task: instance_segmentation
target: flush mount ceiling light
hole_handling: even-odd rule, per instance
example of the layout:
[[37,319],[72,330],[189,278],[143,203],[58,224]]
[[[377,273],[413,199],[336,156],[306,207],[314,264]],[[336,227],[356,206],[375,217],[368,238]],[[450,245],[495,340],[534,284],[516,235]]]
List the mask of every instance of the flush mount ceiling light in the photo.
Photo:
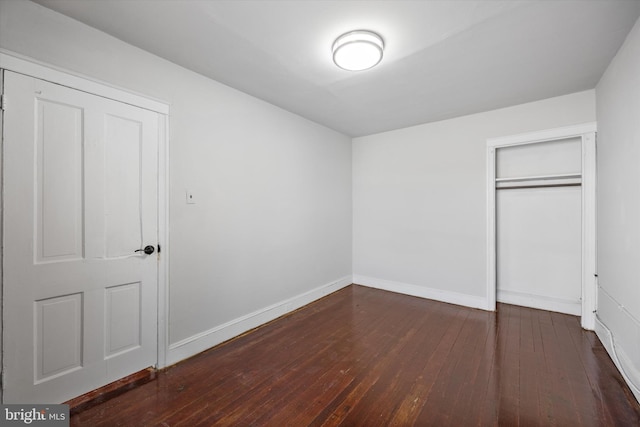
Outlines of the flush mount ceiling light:
[[334,63],[339,67],[351,71],[357,71],[369,69],[376,65],[381,61],[383,53],[384,45],[382,38],[377,34],[373,32],[364,30],[358,30],[346,33],[337,38],[332,47],[333,57]]

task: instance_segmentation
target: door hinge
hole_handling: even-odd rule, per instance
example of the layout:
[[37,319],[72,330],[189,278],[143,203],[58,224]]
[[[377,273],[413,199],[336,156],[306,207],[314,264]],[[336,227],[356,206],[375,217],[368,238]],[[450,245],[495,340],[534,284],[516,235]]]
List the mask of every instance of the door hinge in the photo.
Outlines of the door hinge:
[[159,255],[161,252],[161,247],[159,243],[157,245],[157,251]]
[[2,94],[0,96],[0,110],[4,111],[6,108],[6,95]]

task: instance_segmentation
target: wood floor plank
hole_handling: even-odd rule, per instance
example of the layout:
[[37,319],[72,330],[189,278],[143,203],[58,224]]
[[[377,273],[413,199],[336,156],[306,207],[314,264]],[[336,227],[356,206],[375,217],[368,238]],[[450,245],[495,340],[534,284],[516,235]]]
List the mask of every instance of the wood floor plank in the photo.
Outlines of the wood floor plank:
[[520,400],[519,425],[537,426],[546,425],[541,422],[539,385],[538,378],[538,373],[542,367],[537,356],[536,342],[534,336],[534,331],[535,315],[529,310],[520,310],[520,325],[519,332],[520,344],[518,350],[520,354],[519,379],[519,390]]
[[581,330],[577,317],[503,304],[493,313],[352,285],[293,313],[163,371],[153,381],[71,417],[71,426],[251,426],[468,426],[621,426],[640,425],[640,407],[594,333]]
[[558,362],[566,376],[569,393],[571,397],[571,405],[575,414],[577,422],[581,425],[586,426],[597,425],[597,419],[596,415],[593,411],[593,407],[589,405],[591,396],[584,393],[590,391],[589,383],[584,373],[581,359],[573,342],[570,330],[575,330],[580,328],[578,317],[557,313],[552,313],[560,350],[563,356]]
[[500,384],[500,393],[498,413],[498,419],[507,425],[519,425],[520,413],[520,406],[522,399],[520,393],[520,317],[517,309],[513,306],[505,306],[505,311],[508,311],[508,321],[501,329],[499,326],[499,339],[501,339],[502,356],[500,360],[499,372]]
[[[396,363],[401,359],[401,346],[396,346],[393,350],[380,353],[374,362],[358,364],[358,375],[352,389],[345,396],[339,396],[315,419],[311,425],[348,425],[358,419],[357,415],[359,410],[370,411],[373,406],[371,403],[372,395],[371,389],[380,381],[380,372],[391,364]],[[418,313],[412,314],[409,310],[411,306],[404,306],[404,310],[401,310],[401,317],[413,325]],[[391,342],[388,338],[397,335],[399,329],[397,323],[384,322],[392,329],[386,334],[387,338],[384,342]],[[422,306],[418,306],[423,316],[432,316]],[[432,322],[437,326],[443,319],[439,317]],[[323,420],[329,416],[328,422]],[[352,415],[355,411],[356,415]]]
[[451,353],[451,349],[459,334],[462,326],[467,315],[466,310],[456,310],[453,315],[448,315],[446,329],[443,329],[444,333],[440,335],[434,350],[429,356],[428,363],[424,365],[423,369],[420,375],[420,381],[414,385],[415,390],[412,394],[416,412],[415,417],[412,421],[416,424],[421,425],[428,425],[433,414],[431,406],[438,406],[438,400],[442,398],[442,394],[437,387],[438,380],[442,378],[441,373],[446,368],[448,358]]
[[487,390],[489,385],[495,351],[495,330],[493,326],[495,321],[495,313],[483,312],[478,311],[473,325],[476,332],[476,346],[470,351],[465,352],[469,361],[468,372],[468,382],[459,394],[450,412],[450,425],[457,426],[488,425],[482,418],[483,399],[478,399],[479,390]]
[[452,425],[452,411],[442,411],[438,409],[445,405],[455,406],[458,397],[468,385],[468,378],[474,374],[469,369],[468,361],[472,358],[471,352],[475,349],[475,344],[477,340],[477,332],[471,327],[474,323],[474,318],[475,313],[465,310],[467,314],[456,338],[450,347],[450,352],[428,397],[427,402],[416,422],[433,425]]
[[[416,398],[406,394],[406,386],[413,381],[420,380],[420,374],[432,348],[442,340],[442,336],[435,340],[430,336],[421,332],[442,321],[442,315],[437,319],[431,319],[423,315],[427,321],[423,323],[417,322],[411,329],[412,334],[405,337],[402,346],[398,346],[398,351],[388,355],[394,359],[385,361],[385,367],[380,367],[382,374],[374,386],[369,389],[364,399],[358,403],[350,415],[344,422],[348,424],[357,422],[366,425],[388,425],[396,412],[399,408],[410,403],[417,403]],[[389,363],[395,364],[395,369],[388,369]]]
[[[263,425],[278,415],[277,411],[289,402],[296,400],[303,389],[307,388],[309,384],[315,384],[324,391],[337,385],[336,378],[342,380],[346,373],[350,378],[354,374],[349,372],[355,358],[362,357],[361,352],[356,342],[347,339],[342,347],[334,343],[331,350],[318,353],[318,357],[312,359],[305,364],[307,367],[306,372],[299,372],[296,376],[297,386],[292,387],[290,383],[282,382],[280,390],[269,390],[269,395],[278,396],[274,399],[267,398],[263,400],[263,404],[258,406],[255,411],[241,419],[242,424],[248,424]],[[381,328],[385,327],[385,318],[378,316],[374,317],[371,313],[365,317],[353,319],[355,329],[363,329],[366,323],[367,332],[362,332],[361,339],[366,342]],[[392,349],[391,341],[378,346],[375,352],[372,348],[368,354],[376,357]],[[343,387],[334,387],[342,390],[352,382],[353,378],[343,383]],[[331,375],[326,375],[327,371],[336,366],[341,367],[336,371],[329,372]],[[306,406],[304,414],[308,415]]]
[[[417,360],[412,368],[404,386],[399,392],[403,400],[397,407],[393,416],[389,422],[390,425],[414,425],[429,399],[429,394],[433,389],[434,385],[450,351],[451,339],[460,326],[464,315],[464,310],[454,311],[446,305],[447,313],[439,312],[439,307],[435,306],[434,310],[440,323],[431,324],[431,333],[425,335],[426,340],[420,353],[416,354]],[[450,339],[445,339],[448,335]]]

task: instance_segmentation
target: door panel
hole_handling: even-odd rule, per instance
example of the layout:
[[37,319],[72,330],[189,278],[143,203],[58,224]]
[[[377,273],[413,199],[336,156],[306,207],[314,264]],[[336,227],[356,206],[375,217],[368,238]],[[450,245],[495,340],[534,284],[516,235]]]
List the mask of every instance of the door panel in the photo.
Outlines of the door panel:
[[105,118],[106,142],[105,148],[106,152],[105,158],[106,178],[105,182],[106,256],[109,258],[130,255],[132,247],[142,247],[142,233],[140,219],[141,155],[142,147],[142,122],[107,115]]
[[82,294],[76,294],[36,301],[35,306],[36,329],[35,334],[36,372],[35,379],[36,383],[42,382],[57,376],[66,374],[81,367],[82,361]]
[[4,135],[4,303],[4,403],[58,403],[77,396],[157,363],[157,256],[134,251],[148,244],[157,245],[157,211],[158,115],[154,112],[7,71],[4,76],[4,92],[12,104],[5,112]]
[[37,248],[37,262],[43,262],[82,258],[83,241],[82,230],[83,217],[82,200],[82,123],[83,109],[44,100],[36,100],[37,117],[36,162],[37,177],[36,186],[36,208],[38,217],[36,234]]
[[106,289],[106,328],[105,357],[108,359],[119,355],[130,350],[138,348],[141,344],[141,339],[140,320],[141,314],[139,310],[140,306],[140,282],[135,283],[115,286]]

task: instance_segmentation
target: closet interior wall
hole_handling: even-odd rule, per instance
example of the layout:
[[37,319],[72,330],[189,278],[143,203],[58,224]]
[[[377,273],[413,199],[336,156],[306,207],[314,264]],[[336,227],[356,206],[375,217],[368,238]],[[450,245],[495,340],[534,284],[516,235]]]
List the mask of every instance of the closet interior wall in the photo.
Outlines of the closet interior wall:
[[577,137],[529,144],[501,147],[496,150],[496,234],[497,266],[497,301],[577,315],[581,315],[582,271],[582,165],[581,138]]

